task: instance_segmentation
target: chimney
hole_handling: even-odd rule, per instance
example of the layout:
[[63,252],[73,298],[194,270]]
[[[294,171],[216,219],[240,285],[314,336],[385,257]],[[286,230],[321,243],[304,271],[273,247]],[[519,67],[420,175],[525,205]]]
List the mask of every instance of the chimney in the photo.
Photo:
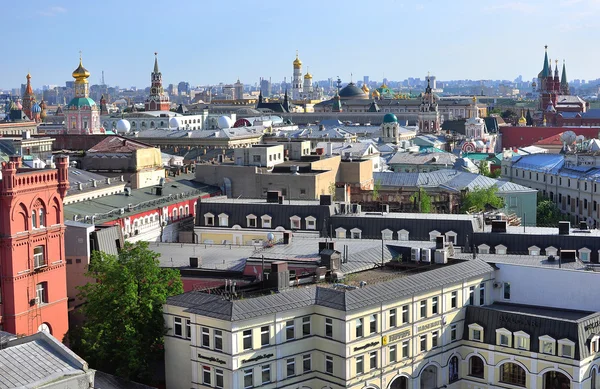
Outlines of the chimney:
[[64,198],[69,188],[68,174],[69,162],[69,157],[64,155],[59,155],[54,158],[55,164],[58,171],[58,189],[62,199]]
[[566,221],[559,221],[558,225],[559,235],[569,235],[570,233],[570,222]]
[[269,283],[270,287],[278,291],[282,291],[288,289],[290,281],[289,277],[288,263],[283,261],[276,261],[271,264],[271,275],[269,279]]
[[9,161],[15,163],[15,168],[18,169],[22,167],[22,157],[18,155],[14,155],[9,157]]

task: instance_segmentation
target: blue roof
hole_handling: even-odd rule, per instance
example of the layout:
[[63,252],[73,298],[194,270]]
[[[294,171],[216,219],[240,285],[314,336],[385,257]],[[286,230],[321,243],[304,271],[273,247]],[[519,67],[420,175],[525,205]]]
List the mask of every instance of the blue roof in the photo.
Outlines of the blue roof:
[[591,109],[586,112],[582,114],[582,117],[588,119],[600,119],[600,109]]
[[531,155],[515,156],[513,158],[513,167],[518,168],[542,172],[547,172],[556,173],[564,166],[564,156],[560,154],[529,154]]

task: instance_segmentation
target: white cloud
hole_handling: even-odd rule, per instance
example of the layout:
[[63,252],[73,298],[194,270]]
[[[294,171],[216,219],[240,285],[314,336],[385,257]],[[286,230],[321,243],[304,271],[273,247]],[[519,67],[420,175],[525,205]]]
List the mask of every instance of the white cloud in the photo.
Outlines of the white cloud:
[[49,17],[58,16],[56,15],[62,14],[67,12],[67,9],[63,7],[57,6],[53,6],[44,10],[38,11],[38,14]]
[[503,11],[510,11],[529,14],[534,13],[538,11],[538,7],[534,5],[524,2],[508,2],[489,6],[484,9],[488,12]]

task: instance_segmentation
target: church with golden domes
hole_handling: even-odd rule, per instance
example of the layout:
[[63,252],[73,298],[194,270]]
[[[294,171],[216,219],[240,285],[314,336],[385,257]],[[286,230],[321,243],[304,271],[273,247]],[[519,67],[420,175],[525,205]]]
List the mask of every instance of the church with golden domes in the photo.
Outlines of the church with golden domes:
[[72,76],[75,80],[74,85],[74,97],[65,108],[65,125],[69,134],[96,134],[104,132],[100,125],[100,120],[99,109],[94,100],[89,97],[89,84],[88,80],[90,73],[82,64],[82,60],[80,56],[79,66],[73,71]]
[[292,100],[301,101],[322,100],[324,95],[323,88],[313,84],[313,77],[311,73],[307,71],[307,73],[303,75],[302,70],[302,62],[299,58],[296,52],[296,57],[293,63],[292,90]]

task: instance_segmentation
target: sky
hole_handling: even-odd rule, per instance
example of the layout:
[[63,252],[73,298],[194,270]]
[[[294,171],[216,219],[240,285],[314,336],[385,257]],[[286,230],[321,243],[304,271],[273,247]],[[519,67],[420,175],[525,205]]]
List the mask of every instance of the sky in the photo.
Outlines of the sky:
[[18,87],[30,71],[34,89],[47,84],[64,85],[77,65],[81,50],[84,65],[91,73],[90,83],[100,83],[102,70],[108,85],[149,87],[154,55],[157,51],[164,85],[186,81],[193,85],[232,83],[238,79],[247,84],[254,84],[262,77],[271,77],[273,82],[292,78],[292,61],[298,49],[305,73],[307,64],[315,80],[340,77],[345,82],[368,75],[373,80],[401,80],[411,77],[424,78],[429,71],[440,80],[463,79],[515,79],[519,74],[529,81],[541,70],[545,44],[551,61],[566,59],[568,79],[594,79],[600,77],[597,18],[600,11],[600,0],[418,0],[342,0],[179,0],[175,1],[137,0],[68,1],[60,0],[5,1],[1,12],[5,43],[0,66],[0,89]]

